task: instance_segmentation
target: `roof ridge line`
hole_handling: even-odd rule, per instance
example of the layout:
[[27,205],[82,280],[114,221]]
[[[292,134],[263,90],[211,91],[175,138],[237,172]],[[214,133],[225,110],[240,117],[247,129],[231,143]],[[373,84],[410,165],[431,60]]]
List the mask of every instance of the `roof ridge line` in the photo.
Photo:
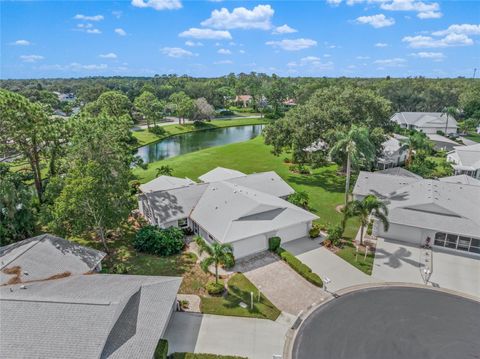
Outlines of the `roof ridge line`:
[[[13,258],[7,263],[4,265],[0,267],[0,270],[2,270],[8,266],[11,263],[27,252],[34,247],[44,239],[49,234],[43,234],[39,236],[36,237],[41,237],[40,239],[36,240],[34,244],[30,246]],[[34,236],[33,238],[35,238]]]

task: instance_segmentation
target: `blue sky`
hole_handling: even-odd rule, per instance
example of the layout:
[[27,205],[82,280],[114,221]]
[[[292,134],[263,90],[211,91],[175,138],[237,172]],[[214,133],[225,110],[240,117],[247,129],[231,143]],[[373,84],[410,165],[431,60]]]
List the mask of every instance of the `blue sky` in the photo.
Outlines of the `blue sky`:
[[345,76],[378,77],[384,76],[471,77],[475,67],[480,68],[480,1],[363,0],[288,1],[216,1],[154,0],[133,0],[125,1],[1,1],[1,78],[77,77],[106,75],[133,76],[147,76],[170,73],[209,77],[252,71],[278,74],[284,76]]

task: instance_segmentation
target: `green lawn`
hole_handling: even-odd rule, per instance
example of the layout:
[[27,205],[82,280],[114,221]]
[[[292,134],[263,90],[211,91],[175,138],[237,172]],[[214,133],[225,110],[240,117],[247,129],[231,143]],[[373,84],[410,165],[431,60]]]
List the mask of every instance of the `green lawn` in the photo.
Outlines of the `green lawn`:
[[364,253],[359,253],[356,261],[356,250],[354,245],[350,242],[346,242],[341,250],[337,251],[337,255],[357,268],[362,271],[369,275],[371,275],[373,267],[374,258],[374,254],[369,253],[365,260]]
[[[162,165],[169,165],[174,169],[173,176],[188,177],[195,180],[202,174],[218,166],[235,169],[248,174],[256,172],[269,171],[273,170],[292,186],[297,191],[305,191],[309,194],[310,210],[321,218],[317,222],[322,225],[330,223],[340,223],[342,215],[335,210],[336,206],[343,203],[345,178],[337,173],[338,167],[334,164],[312,170],[312,175],[302,175],[289,172],[289,165],[283,162],[284,156],[277,157],[270,153],[270,147],[263,144],[263,137],[259,136],[255,139],[244,142],[211,148],[175,157],[162,161],[150,163],[147,170],[136,168],[133,172],[143,184],[155,178],[156,169]],[[345,234],[346,238],[353,238],[357,231],[359,223],[355,218],[347,223]]]
[[[201,309],[202,313],[221,315],[226,315],[244,317],[251,317],[275,320],[280,314],[280,310],[275,307],[262,293],[260,296],[260,301],[258,301],[258,290],[242,273],[237,273],[230,278],[227,285],[229,291],[223,296],[201,297]],[[250,309],[251,297],[251,292],[254,292],[254,300],[253,309]],[[241,301],[249,306],[243,309],[240,305]]]
[[246,117],[246,118],[231,120],[214,120],[210,122],[205,122],[199,127],[197,127],[192,124],[186,124],[182,125],[176,124],[167,125],[162,127],[166,132],[163,136],[158,136],[146,130],[132,131],[133,135],[138,141],[140,146],[166,138],[173,135],[202,130],[237,126],[248,125],[263,124],[268,123],[269,120],[264,118],[252,118]]
[[478,142],[480,143],[480,134],[479,134],[472,132],[470,133],[466,136],[464,137],[466,138],[473,141]]

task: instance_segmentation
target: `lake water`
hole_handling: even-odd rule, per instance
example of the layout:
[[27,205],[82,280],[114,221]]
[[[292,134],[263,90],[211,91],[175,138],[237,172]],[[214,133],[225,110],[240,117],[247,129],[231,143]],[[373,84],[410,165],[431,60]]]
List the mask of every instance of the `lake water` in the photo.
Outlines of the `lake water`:
[[192,152],[211,147],[246,141],[254,138],[261,134],[264,125],[249,125],[245,126],[240,126],[205,130],[176,135],[154,143],[138,148],[136,155],[141,157],[145,163],[149,163]]

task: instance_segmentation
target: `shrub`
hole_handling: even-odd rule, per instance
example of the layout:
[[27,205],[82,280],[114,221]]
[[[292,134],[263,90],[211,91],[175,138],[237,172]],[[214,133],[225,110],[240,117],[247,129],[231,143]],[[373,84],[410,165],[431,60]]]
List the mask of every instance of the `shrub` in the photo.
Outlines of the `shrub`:
[[309,231],[309,235],[311,239],[317,238],[320,234],[320,228],[317,224],[313,224],[312,228]]
[[289,195],[288,200],[291,203],[297,206],[307,209],[308,207],[309,201],[309,197],[307,192],[303,191],[299,191]]
[[168,357],[168,341],[164,339],[160,339],[156,347],[154,355],[154,359],[167,359]]
[[225,288],[223,281],[219,280],[219,281],[217,284],[215,281],[211,281],[207,283],[205,287],[207,291],[210,295],[218,295],[224,292]]
[[284,163],[291,163],[291,159],[287,157],[286,156],[283,160]]
[[371,236],[373,231],[373,220],[371,220],[368,225],[367,228],[367,235]]
[[445,134],[442,130],[438,130],[437,129],[436,134],[443,136],[445,136]]
[[297,164],[290,167],[290,170],[293,172],[301,174],[307,175],[311,174],[310,170],[305,166],[301,164]]
[[281,238],[279,237],[272,237],[268,239],[269,250],[273,252],[277,252],[278,248],[280,248],[281,240]]
[[343,234],[343,230],[342,225],[339,224],[335,225],[329,225],[327,229],[328,234],[327,239],[331,241],[331,243],[337,246],[339,244]]
[[284,261],[294,270],[308,281],[313,284],[319,287],[323,287],[323,283],[321,279],[317,274],[312,272],[310,267],[309,267],[302,262],[291,253],[287,251],[282,248],[280,248],[277,252]]
[[223,110],[219,112],[218,111],[218,115],[223,116],[229,116],[234,115],[234,112],[229,110]]
[[127,274],[132,270],[132,266],[129,266],[123,263],[117,263],[112,266],[111,273],[118,274]]
[[179,253],[183,249],[184,245],[183,239],[184,237],[183,231],[176,227],[170,227],[166,229],[160,229],[151,225],[147,225],[138,230],[133,242],[134,248],[138,251],[156,255],[167,256]]
[[134,195],[138,193],[139,193],[139,188],[141,184],[139,180],[133,180],[129,182],[130,188],[130,192],[133,196]]
[[224,268],[228,269],[232,268],[235,264],[235,259],[233,253],[228,253],[225,255],[225,259],[223,265]]
[[162,136],[166,134],[166,130],[161,126],[154,126],[149,128],[149,132],[150,132],[158,136]]

